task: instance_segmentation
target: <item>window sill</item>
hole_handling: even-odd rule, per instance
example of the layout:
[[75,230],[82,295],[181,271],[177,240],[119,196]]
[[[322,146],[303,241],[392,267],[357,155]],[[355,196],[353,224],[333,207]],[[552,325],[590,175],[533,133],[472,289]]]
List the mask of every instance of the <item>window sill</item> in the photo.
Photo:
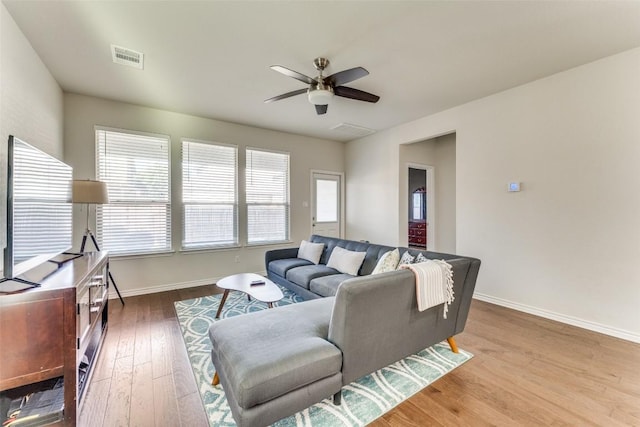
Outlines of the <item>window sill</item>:
[[242,245],[235,245],[215,246],[196,248],[181,248],[179,251],[180,254],[188,255],[201,253],[208,252],[214,252],[231,251],[235,250],[242,249]]
[[152,253],[138,254],[109,254],[110,259],[124,260],[133,259],[149,258],[162,257],[166,257],[174,255],[175,251],[171,250],[171,251],[156,252]]
[[277,246],[294,244],[294,242],[290,240],[285,240],[287,241],[269,242],[247,243],[245,247],[250,248],[256,247],[271,246]]

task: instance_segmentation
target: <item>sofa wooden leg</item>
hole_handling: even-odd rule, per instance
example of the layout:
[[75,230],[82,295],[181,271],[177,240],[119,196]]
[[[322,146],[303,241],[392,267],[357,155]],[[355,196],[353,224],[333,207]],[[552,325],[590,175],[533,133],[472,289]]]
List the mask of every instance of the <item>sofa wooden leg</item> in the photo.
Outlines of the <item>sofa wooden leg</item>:
[[451,350],[455,353],[459,353],[459,351],[456,343],[453,336],[447,338],[447,341],[450,346]]
[[212,383],[213,386],[216,386],[220,383],[218,373],[216,372],[213,378]]
[[341,390],[336,393],[335,393],[333,397],[333,401],[334,405],[339,406],[341,405]]

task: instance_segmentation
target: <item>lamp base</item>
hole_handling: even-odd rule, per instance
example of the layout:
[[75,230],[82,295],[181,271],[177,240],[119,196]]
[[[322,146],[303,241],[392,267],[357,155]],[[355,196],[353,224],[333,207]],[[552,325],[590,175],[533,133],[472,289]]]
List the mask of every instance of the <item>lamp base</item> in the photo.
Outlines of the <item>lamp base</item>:
[[[90,237],[96,250],[100,251],[99,246],[95,237],[91,230],[87,228],[83,236],[80,251],[83,255],[85,252],[85,247],[87,242],[87,238]],[[125,305],[124,301],[114,280],[110,270],[109,270],[108,274],[108,278],[112,283],[121,302],[123,306]]]

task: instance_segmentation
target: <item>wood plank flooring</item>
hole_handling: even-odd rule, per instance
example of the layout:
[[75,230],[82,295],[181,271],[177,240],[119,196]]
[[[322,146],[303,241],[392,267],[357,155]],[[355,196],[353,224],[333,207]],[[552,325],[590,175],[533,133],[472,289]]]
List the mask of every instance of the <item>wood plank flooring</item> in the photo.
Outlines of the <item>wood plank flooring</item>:
[[[464,333],[455,337],[459,346],[475,354],[472,360],[420,392],[371,424],[375,427],[404,426],[512,426],[516,425],[545,426],[563,425],[580,426],[640,426],[640,345],[482,302],[474,300]],[[118,300],[110,300],[108,333],[80,412],[79,425],[83,427],[146,426],[176,426],[195,427],[208,425],[174,312],[173,302],[221,292],[212,285],[127,298],[123,308]]]

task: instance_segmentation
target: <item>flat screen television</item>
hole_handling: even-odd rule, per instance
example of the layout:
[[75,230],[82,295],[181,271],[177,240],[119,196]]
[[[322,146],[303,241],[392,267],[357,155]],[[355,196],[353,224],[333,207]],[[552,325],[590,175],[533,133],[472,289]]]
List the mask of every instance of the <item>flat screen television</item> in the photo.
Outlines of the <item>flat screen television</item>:
[[6,230],[7,244],[4,250],[3,267],[3,277],[0,281],[0,292],[11,292],[39,284],[18,277],[29,270],[72,248],[72,211],[71,196],[72,168],[54,157],[13,136],[9,136],[7,158],[7,201]]

